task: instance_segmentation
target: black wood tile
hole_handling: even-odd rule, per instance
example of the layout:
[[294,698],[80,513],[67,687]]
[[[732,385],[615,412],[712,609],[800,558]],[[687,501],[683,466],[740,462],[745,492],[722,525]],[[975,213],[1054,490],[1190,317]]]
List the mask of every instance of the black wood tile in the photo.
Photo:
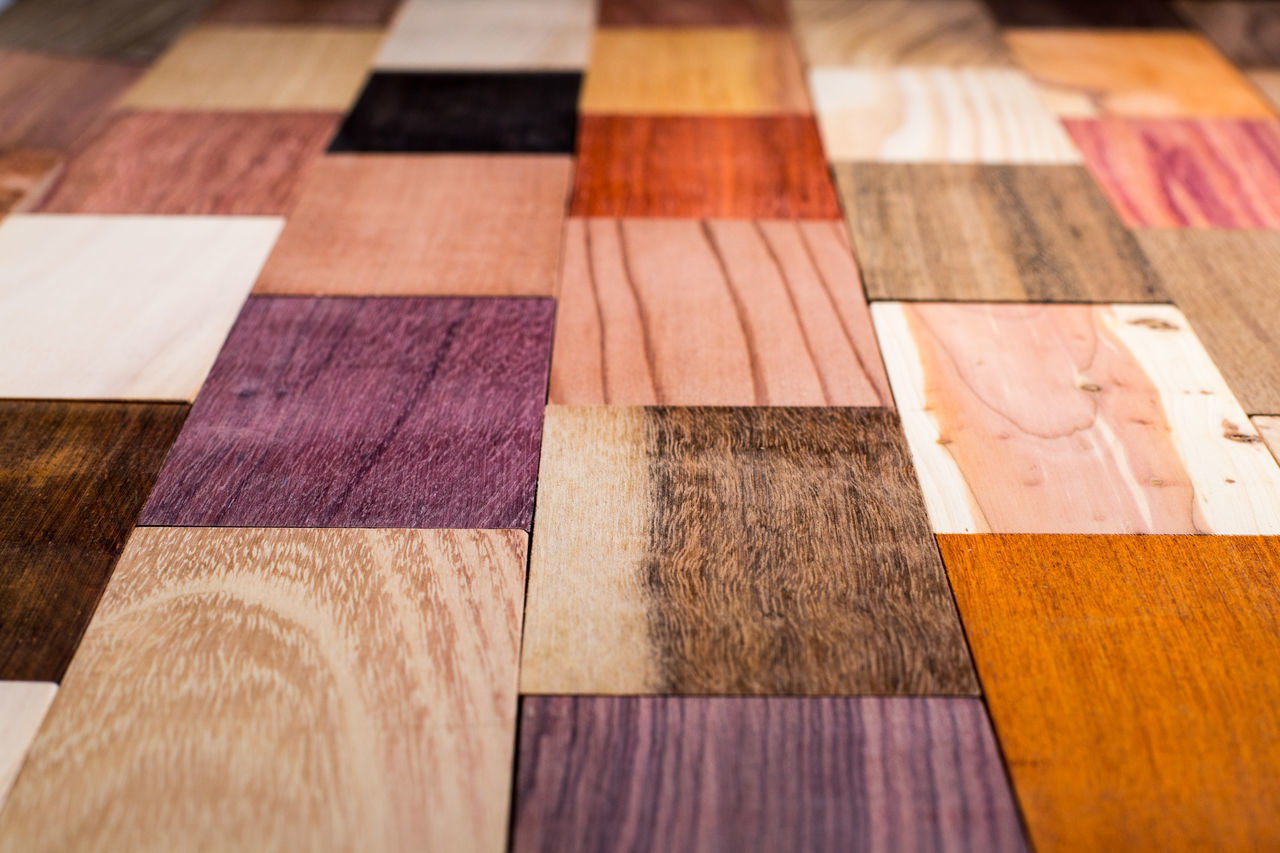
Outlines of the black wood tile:
[[1001,27],[1012,27],[1181,29],[1187,26],[1169,3],[1162,0],[985,0]]

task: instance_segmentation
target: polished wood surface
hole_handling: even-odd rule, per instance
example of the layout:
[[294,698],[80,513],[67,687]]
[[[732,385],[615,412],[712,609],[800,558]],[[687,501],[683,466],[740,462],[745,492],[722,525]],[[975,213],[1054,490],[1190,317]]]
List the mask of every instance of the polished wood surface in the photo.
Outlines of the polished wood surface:
[[685,26],[736,26],[785,27],[788,22],[787,0],[600,0],[600,26],[605,27]]
[[57,691],[57,685],[50,682],[10,681],[0,681],[0,808],[2,808],[13,782],[20,770],[33,740]]
[[77,55],[141,62],[153,59],[189,24],[200,14],[207,0],[94,0],[90,4],[78,0],[18,0],[7,4],[0,18],[0,47],[24,49],[52,54]]
[[128,63],[57,56],[22,51],[0,50],[0,147],[15,147],[66,152],[89,130],[141,73],[139,66]]
[[1006,67],[1013,63],[982,0],[793,0],[796,33],[806,60],[811,66],[855,66]]
[[63,159],[57,152],[28,149],[0,148],[0,217],[10,213],[26,211],[33,207],[44,196],[62,168]]

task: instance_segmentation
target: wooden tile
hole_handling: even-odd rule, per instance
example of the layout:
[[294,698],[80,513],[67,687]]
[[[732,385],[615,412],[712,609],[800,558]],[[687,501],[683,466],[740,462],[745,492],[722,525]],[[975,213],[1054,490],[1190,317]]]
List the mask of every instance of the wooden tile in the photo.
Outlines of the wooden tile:
[[6,9],[0,20],[0,46],[58,54],[69,54],[145,62],[154,58],[200,13],[207,0],[95,0],[91,4],[79,0],[19,0]]
[[40,208],[44,211],[67,213],[286,215],[298,196],[298,177],[302,167],[321,154],[340,117],[335,113],[307,112],[126,112],[115,113],[98,133],[72,157],[50,198]]
[[0,223],[0,322],[6,330],[0,338],[0,397],[193,400],[280,229],[281,219],[262,217],[226,217],[64,216],[12,215]]
[[1280,3],[1273,0],[1217,0],[1211,2],[1183,0],[1176,5],[1182,15],[1196,25],[1230,61],[1239,67],[1246,68],[1280,66]]
[[62,157],[55,152],[29,149],[10,149],[0,148],[0,217],[10,213],[28,210],[36,204],[46,193],[62,167]]
[[1275,107],[1280,108],[1280,69],[1275,70],[1250,70],[1246,75],[1249,80],[1271,103]]
[[872,306],[876,329],[935,530],[942,533],[1280,533],[1280,471],[1180,312],[1168,305],[1023,306],[882,303]]
[[746,117],[664,117],[582,116],[571,214],[578,216],[720,218],[791,218],[836,219],[840,214],[816,127],[811,118],[800,116]]
[[1280,462],[1280,416],[1254,416],[1251,420],[1276,459]]
[[121,105],[137,109],[316,110],[346,111],[356,98],[382,36],[381,29],[313,26],[296,28],[204,25],[191,29],[176,42],[125,95]]
[[0,679],[59,682],[99,599],[141,507],[182,424],[188,407],[177,405],[19,401],[0,401],[0,556]]
[[1005,34],[1016,60],[1044,90],[1048,100],[1061,114],[1074,117],[1107,116],[1153,117],[1265,117],[1273,114],[1271,107],[1257,95],[1246,79],[1203,38],[1189,33],[1091,32],[1016,30]]
[[526,693],[681,694],[976,694],[977,688],[896,416],[887,409],[551,407],[547,410],[521,672],[521,690]]
[[1002,27],[1040,27],[1066,29],[1184,29],[1186,25],[1173,9],[1169,0],[1125,0],[1119,3],[1112,0],[984,0]]
[[1210,120],[1068,120],[1065,126],[1084,156],[1086,164],[1124,222],[1131,227],[1280,228],[1280,123],[1273,121]]
[[583,113],[645,115],[764,115],[811,112],[801,63],[787,30],[747,28],[619,28],[597,30],[582,94],[581,109]]
[[376,26],[388,24],[400,4],[400,0],[216,0],[203,17],[205,22],[233,24],[325,24]]
[[1273,664],[1280,650],[1280,539],[1256,537],[943,536],[940,543],[1001,744],[1035,849],[1046,852],[1091,850],[1266,850],[1280,845],[1280,729],[1273,698],[1280,694],[1280,675]]
[[41,851],[99,849],[314,851],[504,850],[516,717],[516,672],[526,536],[514,531],[224,530],[199,529],[140,529],[135,533],[0,819],[0,851]]
[[550,394],[552,403],[647,405],[893,405],[857,273],[841,223],[831,222],[572,219],[568,227],[564,271],[560,286]]
[[528,697],[522,703],[514,851],[696,850],[700,851],[943,850],[1021,851],[1027,848],[985,711],[979,700],[947,698],[794,698]]
[[49,707],[57,691],[57,685],[49,682],[0,681],[0,807],[4,803]]
[[1020,71],[994,69],[888,68],[817,68],[811,75],[815,106],[827,156],[830,160],[979,163],[1077,163],[1081,159],[1054,114],[1043,106],[1034,87]]
[[784,27],[788,25],[787,0],[600,0],[600,25],[605,27],[650,26],[739,26]]
[[899,299],[1079,301],[1163,301],[1158,281],[1135,242],[1084,169],[1066,166],[1004,166],[917,164],[837,164],[835,170],[868,296],[874,299]]
[[49,56],[21,51],[0,51],[0,146],[64,151],[70,148],[100,117],[142,71],[138,66],[122,63]]
[[531,519],[554,311],[551,300],[367,299],[254,298],[245,305],[142,514],[144,524],[304,527],[527,528]]
[[987,10],[980,0],[792,0],[796,30],[805,59],[812,66],[935,66],[1002,67],[1011,65],[1011,59]]
[[553,295],[560,262],[561,239],[572,164],[568,156],[370,156],[330,155],[315,163],[307,176],[300,200],[255,288],[256,293],[322,295]]
[[329,149],[336,152],[384,152],[573,153],[577,121],[577,104],[581,75],[573,72],[509,73],[377,73],[372,75]]

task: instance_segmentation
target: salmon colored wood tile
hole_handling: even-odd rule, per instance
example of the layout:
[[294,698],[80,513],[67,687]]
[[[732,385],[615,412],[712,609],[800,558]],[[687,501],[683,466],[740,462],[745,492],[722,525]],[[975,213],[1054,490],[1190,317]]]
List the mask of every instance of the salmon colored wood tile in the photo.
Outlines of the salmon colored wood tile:
[[1256,416],[1252,418],[1256,428],[1276,459],[1280,461],[1280,416]]
[[517,709],[516,680],[526,537],[519,531],[140,529],[134,535],[0,818],[0,850],[333,851],[504,850]]
[[836,219],[840,214],[814,120],[804,116],[738,117],[641,117],[585,115],[580,120],[572,216],[723,218],[789,218]]
[[461,156],[329,155],[317,161],[306,176],[299,201],[254,290],[258,294],[353,295],[553,295],[559,266],[562,229],[573,161],[563,156]]
[[1274,662],[1280,655],[1280,539],[1270,537],[1028,536],[939,536],[939,541],[1033,846],[1044,853],[1090,850],[1269,850],[1280,845],[1280,721],[1275,712],[1280,676]]
[[57,691],[57,685],[49,682],[3,681],[0,685],[0,807],[2,807],[49,707]]
[[1193,22],[1231,62],[1242,68],[1272,68],[1280,66],[1280,3],[1272,0],[1217,0],[1182,0],[1176,4],[1183,16]]
[[12,147],[66,151],[106,112],[120,95],[141,73],[141,67],[126,63],[53,56],[27,52],[0,50],[0,147]]
[[991,9],[999,24],[1004,27],[1042,27],[1052,29],[1115,29],[1142,30],[1185,29],[1186,24],[1175,12],[1169,0],[1067,0],[983,0]]
[[600,25],[606,27],[680,26],[739,26],[784,27],[788,24],[787,0],[600,0]]
[[62,167],[62,157],[55,152],[43,150],[0,148],[0,217],[10,213],[25,211],[33,207],[46,193]]
[[388,24],[400,4],[400,0],[217,0],[202,18],[205,22],[233,24],[330,24],[375,26]]
[[1246,73],[1249,80],[1271,103],[1275,107],[1280,108],[1280,70],[1252,70]]
[[1013,62],[987,9],[980,0],[793,0],[795,24],[803,55],[810,66],[915,66],[1008,67]]
[[5,4],[4,14],[0,18],[0,46],[20,48],[52,54],[91,56],[130,61],[145,62],[155,58],[201,11],[207,0],[94,0],[88,3],[77,0],[21,0]]
[[857,273],[841,223],[831,222],[571,219],[567,230],[564,272],[560,284],[550,394],[551,403],[645,405],[893,405]]

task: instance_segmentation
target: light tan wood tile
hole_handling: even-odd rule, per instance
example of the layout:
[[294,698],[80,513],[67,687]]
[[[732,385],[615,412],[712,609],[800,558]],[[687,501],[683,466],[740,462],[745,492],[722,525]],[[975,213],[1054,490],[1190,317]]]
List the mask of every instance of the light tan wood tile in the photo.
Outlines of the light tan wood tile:
[[14,781],[18,775],[31,745],[57,692],[57,684],[48,682],[12,681],[0,681],[0,808],[2,808]]
[[792,12],[803,55],[809,65],[930,66],[1004,67],[1013,62],[988,11],[979,0],[792,0]]

